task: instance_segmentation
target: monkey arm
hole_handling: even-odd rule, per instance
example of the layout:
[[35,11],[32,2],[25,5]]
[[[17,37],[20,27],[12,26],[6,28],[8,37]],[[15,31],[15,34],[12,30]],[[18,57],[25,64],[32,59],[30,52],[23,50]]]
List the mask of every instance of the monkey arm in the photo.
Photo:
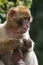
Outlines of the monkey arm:
[[2,54],[7,52],[11,50],[16,48],[19,43],[19,40],[15,39],[17,40],[13,39],[15,40],[0,40],[0,55],[2,55]]

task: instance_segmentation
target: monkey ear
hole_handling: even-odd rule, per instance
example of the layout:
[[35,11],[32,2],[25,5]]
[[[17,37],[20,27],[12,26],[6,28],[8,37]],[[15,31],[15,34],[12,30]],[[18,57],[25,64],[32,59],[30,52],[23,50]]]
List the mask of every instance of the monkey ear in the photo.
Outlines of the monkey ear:
[[10,19],[12,19],[12,18],[16,13],[16,11],[12,8],[11,8],[8,13],[7,17]]

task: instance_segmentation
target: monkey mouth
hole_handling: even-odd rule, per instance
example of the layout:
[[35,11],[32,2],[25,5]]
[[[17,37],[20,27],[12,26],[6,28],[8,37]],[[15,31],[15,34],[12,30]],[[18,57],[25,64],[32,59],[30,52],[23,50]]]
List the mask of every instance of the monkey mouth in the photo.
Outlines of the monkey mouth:
[[28,30],[29,26],[28,24],[25,24],[22,28],[24,31],[25,32]]
[[23,27],[21,31],[21,33],[23,33],[27,32],[28,28],[27,26],[25,27]]
[[25,24],[19,28],[18,31],[19,34],[23,34],[27,32],[28,29],[29,31],[29,25]]
[[23,29],[24,31],[28,31],[26,30],[29,28],[25,27]]

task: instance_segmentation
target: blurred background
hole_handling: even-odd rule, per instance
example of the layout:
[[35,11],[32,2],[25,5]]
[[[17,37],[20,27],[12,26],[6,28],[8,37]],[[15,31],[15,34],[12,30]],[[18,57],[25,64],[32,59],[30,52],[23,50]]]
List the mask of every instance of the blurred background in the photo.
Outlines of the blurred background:
[[29,8],[30,8],[32,16],[33,16],[33,21],[30,26],[30,37],[34,40],[35,44],[35,50],[34,50],[36,54],[38,59],[39,65],[43,65],[43,0],[0,0],[0,23],[3,23],[6,19],[6,15],[8,11],[11,7],[15,7],[20,5],[24,5]]

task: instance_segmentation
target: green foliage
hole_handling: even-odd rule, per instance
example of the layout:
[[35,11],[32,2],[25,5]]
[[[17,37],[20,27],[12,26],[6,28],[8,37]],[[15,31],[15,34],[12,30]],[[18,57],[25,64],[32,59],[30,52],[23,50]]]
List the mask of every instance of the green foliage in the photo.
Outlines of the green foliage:
[[6,15],[9,9],[10,8],[15,5],[14,4],[12,1],[10,2],[7,0],[0,0],[0,22],[3,23],[6,19]]
[[33,0],[17,0],[17,5],[24,5],[28,7],[29,9],[31,7],[32,1]]
[[8,2],[8,0],[0,0],[0,6],[2,6]]
[[8,2],[7,5],[7,10],[10,10],[8,9],[12,7],[13,5],[14,7],[14,2]]

